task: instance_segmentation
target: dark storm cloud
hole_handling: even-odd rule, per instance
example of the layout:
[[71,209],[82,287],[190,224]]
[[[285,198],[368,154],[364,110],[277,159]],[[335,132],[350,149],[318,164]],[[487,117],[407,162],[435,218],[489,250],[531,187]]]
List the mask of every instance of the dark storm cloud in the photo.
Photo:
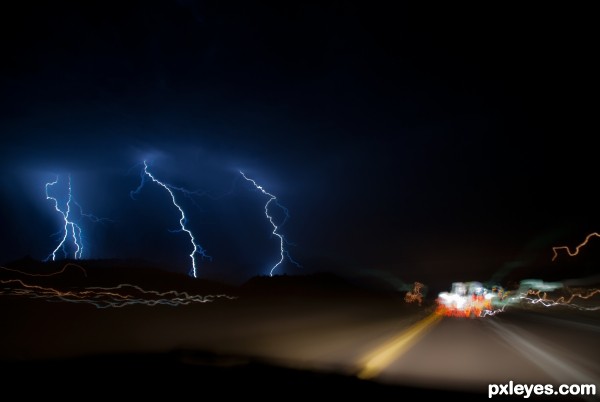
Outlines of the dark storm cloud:
[[[43,258],[53,244],[57,220],[44,196],[43,184],[60,174],[72,174],[74,192],[86,210],[116,220],[115,224],[90,226],[89,242],[95,257],[144,257],[174,264],[173,270],[187,269],[187,241],[167,231],[177,227],[177,216],[159,189],[149,187],[134,201],[128,195],[139,183],[140,163],[146,158],[157,175],[177,186],[208,191],[221,199],[202,197],[197,207],[184,198],[192,226],[216,260],[206,268],[212,274],[221,270],[231,277],[263,273],[277,256],[277,244],[269,237],[270,227],[261,214],[265,199],[235,179],[241,168],[283,201],[292,214],[285,229],[296,257],[319,269],[380,269],[409,281],[440,277],[483,280],[514,259],[532,239],[545,237],[549,247],[552,239],[593,228],[599,214],[589,200],[593,194],[595,149],[586,137],[596,125],[582,88],[597,89],[596,66],[585,51],[591,39],[584,23],[566,33],[537,18],[510,19],[511,25],[485,18],[449,18],[402,9],[376,10],[348,4],[278,6],[184,2],[153,2],[106,7],[92,4],[72,6],[60,2],[12,12],[12,23],[2,25],[3,64],[0,68],[2,147],[1,151],[2,239],[8,239],[0,257],[4,261],[30,254]],[[544,244],[533,252],[543,254]]]

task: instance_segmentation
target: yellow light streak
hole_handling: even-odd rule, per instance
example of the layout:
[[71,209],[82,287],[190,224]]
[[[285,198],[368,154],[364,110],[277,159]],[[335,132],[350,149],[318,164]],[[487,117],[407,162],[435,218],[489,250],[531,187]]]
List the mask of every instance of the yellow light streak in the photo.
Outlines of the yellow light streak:
[[411,347],[430,329],[441,320],[442,316],[436,312],[434,312],[391,339],[364,358],[361,363],[362,367],[357,376],[362,379],[371,379],[376,377],[386,368]]

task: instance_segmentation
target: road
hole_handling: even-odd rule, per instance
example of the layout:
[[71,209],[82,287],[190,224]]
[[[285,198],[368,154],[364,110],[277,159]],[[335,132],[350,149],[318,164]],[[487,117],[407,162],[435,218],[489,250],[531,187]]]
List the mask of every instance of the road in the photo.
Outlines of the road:
[[598,321],[584,322],[567,317],[519,311],[509,311],[503,316],[475,320],[446,318],[439,321],[417,342],[384,368],[377,378],[385,382],[400,382],[429,387],[433,384],[439,388],[481,391],[488,384],[505,384],[511,381],[523,384],[579,384],[586,383],[600,385],[600,348],[597,343],[600,327]]
[[596,313],[580,314],[569,311],[526,311],[514,309],[500,315],[479,319],[441,318],[431,314],[415,321],[414,317],[404,319],[361,321],[353,325],[339,316],[331,317],[324,315],[320,320],[312,317],[304,322],[298,322],[288,331],[263,337],[259,348],[261,356],[269,356],[297,367],[335,369],[365,378],[386,383],[463,391],[485,392],[488,384],[505,384],[511,381],[523,384],[594,384],[600,388],[600,347],[597,342],[600,331],[600,316]]
[[98,309],[88,306],[30,300],[5,299],[0,305],[0,313],[3,317],[3,330],[0,336],[0,359],[4,361],[33,359],[64,358],[105,353],[136,352],[162,352],[175,349],[182,350],[207,351],[218,356],[239,356],[293,368],[346,374],[388,384],[485,393],[489,383],[557,384],[590,383],[600,387],[600,314],[538,308],[529,311],[512,309],[496,316],[479,319],[440,318],[431,314],[431,309],[405,308],[397,302],[354,299],[340,301],[289,299],[241,300],[179,307],[155,306],[135,306],[118,309]]

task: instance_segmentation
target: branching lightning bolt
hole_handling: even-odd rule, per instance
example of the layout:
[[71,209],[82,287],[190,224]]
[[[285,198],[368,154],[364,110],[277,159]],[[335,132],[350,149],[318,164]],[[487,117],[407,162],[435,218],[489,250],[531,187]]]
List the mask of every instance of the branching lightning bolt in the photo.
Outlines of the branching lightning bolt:
[[69,174],[68,179],[68,195],[65,209],[64,210],[60,208],[57,198],[50,196],[48,192],[49,188],[55,185],[60,181],[58,175],[55,181],[46,183],[45,188],[46,199],[54,201],[54,209],[62,215],[64,222],[64,234],[61,240],[57,246],[47,258],[46,260],[52,258],[53,262],[56,258],[56,254],[61,247],[66,258],[67,256],[67,252],[65,248],[65,243],[70,233],[75,247],[74,258],[76,259],[80,259],[83,253],[83,245],[81,241],[81,234],[82,232],[81,227],[70,219],[72,196],[71,178]]
[[83,208],[81,206],[77,201],[73,200],[73,205],[77,206],[80,215],[87,218],[92,222],[97,223],[108,223],[108,222],[112,223],[116,222],[113,220],[108,218],[100,217],[90,213],[85,213],[83,212]]
[[80,204],[76,201],[72,194],[71,176],[68,175],[66,204],[61,208],[58,198],[49,194],[49,189],[59,183],[59,177],[57,176],[56,181],[45,183],[45,194],[47,200],[51,200],[54,204],[54,209],[61,214],[64,222],[63,229],[56,234],[62,234],[62,239],[54,250],[45,260],[56,260],[56,254],[61,248],[66,259],[68,255],[66,248],[66,244],[70,236],[75,249],[74,255],[74,259],[81,259],[84,251],[84,245],[82,240],[83,232],[82,228],[77,222],[77,217],[84,217],[95,223],[115,222],[113,220],[105,218],[101,218],[89,213],[84,213],[83,209]]
[[[244,179],[252,183],[256,189],[260,190],[263,194],[268,196],[269,198],[265,205],[265,215],[273,227],[273,231],[272,234],[278,237],[280,241],[280,251],[281,259],[270,269],[270,276],[273,276],[273,273],[278,266],[287,258],[290,262],[298,267],[302,266],[294,260],[284,246],[288,244],[283,235],[278,232],[279,228],[284,225],[289,217],[289,213],[288,209],[279,203],[276,196],[268,192],[261,186],[257,184],[255,180],[248,178],[241,170],[240,173]],[[274,201],[277,206],[282,209],[285,215],[284,221],[279,226],[275,223],[273,218],[269,213],[269,205]]]
[[179,222],[181,229],[176,231],[183,231],[189,235],[193,249],[190,255],[189,255],[192,261],[192,268],[191,273],[194,278],[197,278],[197,272],[196,255],[199,255],[203,258],[211,259],[211,257],[207,255],[205,250],[197,243],[193,234],[186,226],[187,220],[185,213],[181,206],[177,202],[171,186],[160,181],[153,176],[149,171],[147,162],[143,161],[144,168],[141,173],[141,181],[139,186],[133,191],[130,194],[132,198],[141,191],[147,179],[148,178],[165,189],[169,194],[173,204],[179,211],[181,215]]
[[594,232],[588,235],[582,243],[577,246],[576,245],[575,251],[572,252],[568,246],[562,246],[554,247],[552,248],[553,252],[553,256],[552,261],[556,260],[558,256],[558,250],[559,250],[563,249],[567,251],[568,255],[572,257],[577,255],[578,254],[579,254],[581,248],[585,246],[592,237],[600,237],[600,233]]
[[172,185],[166,184],[171,190],[175,190],[181,193],[192,202],[192,203],[198,207],[200,206],[194,197],[201,198],[206,197],[210,199],[215,201],[223,199],[225,196],[233,194],[238,180],[237,174],[231,184],[230,189],[222,194],[216,195],[206,190],[190,190],[186,188]]

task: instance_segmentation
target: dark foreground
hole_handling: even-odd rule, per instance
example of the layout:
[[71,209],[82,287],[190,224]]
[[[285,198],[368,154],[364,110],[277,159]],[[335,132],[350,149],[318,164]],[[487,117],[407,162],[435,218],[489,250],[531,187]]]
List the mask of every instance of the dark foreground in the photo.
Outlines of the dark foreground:
[[73,359],[5,363],[1,365],[4,383],[26,388],[25,394],[47,397],[63,396],[70,400],[76,389],[85,389],[85,393],[91,396],[117,397],[121,398],[126,396],[136,398],[163,396],[174,398],[187,396],[194,400],[219,399],[234,396],[284,399],[301,397],[315,400],[324,396],[339,397],[385,398],[389,400],[405,398],[408,394],[426,398],[457,397],[463,400],[482,400],[483,394],[381,384],[344,375],[286,368],[241,358],[221,357],[193,352],[177,351],[163,354],[109,355]]
[[[219,289],[237,298],[176,306],[138,304],[104,308],[61,300],[26,297],[12,291],[0,297],[2,328],[0,335],[0,369],[5,389],[17,389],[29,395],[79,397],[72,389],[83,388],[87,394],[117,397],[190,396],[195,400],[236,395],[277,398],[302,397],[314,399],[321,396],[402,399],[408,395],[476,400],[487,399],[488,384],[504,384],[510,381],[522,384],[600,384],[600,348],[596,345],[600,328],[600,312],[580,311],[569,308],[516,307],[496,316],[482,319],[441,318],[432,314],[434,305],[407,305],[399,293],[364,291],[331,277],[262,279],[237,289]],[[534,396],[531,400],[578,400],[572,396]]]

